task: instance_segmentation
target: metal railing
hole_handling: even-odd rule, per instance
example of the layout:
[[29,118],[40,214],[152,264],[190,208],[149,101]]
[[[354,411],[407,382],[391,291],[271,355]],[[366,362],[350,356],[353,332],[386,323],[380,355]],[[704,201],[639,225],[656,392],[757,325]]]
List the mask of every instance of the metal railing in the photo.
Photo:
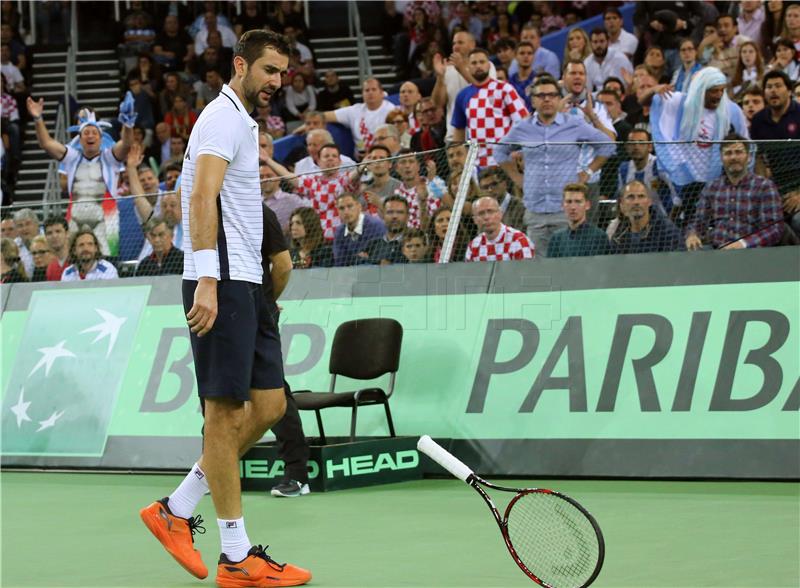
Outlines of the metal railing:
[[[61,190],[59,172],[59,162],[54,159],[50,159],[42,198],[43,206],[48,215],[52,206],[56,203],[61,200]],[[61,142],[63,140],[59,137],[66,136],[66,118],[64,105],[58,105],[54,134]]]
[[372,76],[372,69],[370,61],[366,42],[361,29],[360,16],[358,6],[356,0],[348,0],[348,27],[350,37],[356,37],[358,62],[359,83],[363,83],[364,80]]

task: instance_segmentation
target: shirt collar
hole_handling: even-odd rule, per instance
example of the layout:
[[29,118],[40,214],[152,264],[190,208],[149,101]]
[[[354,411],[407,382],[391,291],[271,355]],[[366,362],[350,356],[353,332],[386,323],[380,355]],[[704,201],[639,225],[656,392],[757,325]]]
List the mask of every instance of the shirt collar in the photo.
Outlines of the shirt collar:
[[507,226],[505,224],[501,223],[499,232],[495,239],[489,239],[485,232],[483,234],[487,242],[487,243],[496,244],[502,240],[507,230]]
[[364,221],[365,216],[364,213],[360,213],[358,222],[356,226],[353,231],[350,231],[346,224],[344,230],[344,236],[349,236],[353,233],[360,235],[364,234],[363,233],[363,229]]
[[[553,120],[551,124],[560,125],[564,123],[565,118],[563,113],[558,112]],[[538,126],[551,126],[549,125],[545,125],[541,123],[537,112],[535,112],[531,119],[534,124]]]
[[257,123],[254,119],[250,117],[244,106],[236,93],[232,90],[228,84],[223,84],[220,94],[224,95],[228,99],[233,103],[242,118],[247,122],[250,127],[258,127]]

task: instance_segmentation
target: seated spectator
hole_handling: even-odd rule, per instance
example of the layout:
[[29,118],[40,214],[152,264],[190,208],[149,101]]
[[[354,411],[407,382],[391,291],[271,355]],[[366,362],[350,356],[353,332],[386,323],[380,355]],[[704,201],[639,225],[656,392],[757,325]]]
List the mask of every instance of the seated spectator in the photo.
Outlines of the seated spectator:
[[34,267],[31,277],[31,282],[38,282],[47,281],[47,269],[53,258],[49,248],[47,238],[43,235],[36,235],[31,242],[31,253],[33,257]]
[[764,94],[761,86],[749,86],[744,92],[741,101],[741,107],[746,119],[747,119],[748,129],[751,129],[752,120],[757,113],[764,109],[766,105],[765,103]]
[[364,215],[359,199],[351,193],[345,192],[336,195],[336,207],[341,224],[336,228],[333,243],[334,265],[338,267],[354,265],[364,258],[358,254],[364,251],[369,243],[375,239],[383,236],[386,232],[386,227],[384,223],[378,216]]
[[557,231],[552,237],[548,245],[547,258],[602,255],[608,254],[609,249],[609,243],[605,232],[587,222],[587,213],[591,205],[591,201],[588,197],[588,188],[585,184],[572,183],[565,186],[563,192],[563,207],[568,223],[568,227]]
[[162,217],[154,216],[144,225],[143,230],[152,249],[152,253],[141,261],[136,270],[136,276],[155,276],[176,274],[183,274],[184,255],[182,250],[173,246],[173,227]]
[[142,10],[135,10],[125,17],[123,38],[124,44],[124,50],[127,55],[134,55],[144,52],[150,52],[156,36],[156,32],[152,25],[152,20],[150,16]]
[[429,255],[429,250],[426,233],[419,229],[410,228],[406,231],[402,241],[402,262],[407,263],[423,263],[427,262]]
[[12,217],[4,217],[0,222],[0,238],[8,238],[14,240],[18,236],[16,230],[13,219]]
[[781,71],[787,74],[790,79],[793,83],[800,80],[800,63],[796,58],[796,53],[795,44],[788,39],[780,38],[775,42],[774,57],[769,66],[769,71]]
[[[452,211],[451,207],[447,206],[441,206],[433,215],[428,230],[428,241],[430,248],[430,260],[435,263],[439,263],[447,231],[449,227]],[[459,225],[449,261],[458,260],[463,259],[466,252],[469,240],[461,225]]]
[[20,38],[17,29],[5,20],[0,27],[0,37],[3,43],[7,43],[10,46],[11,56],[10,60],[21,72],[26,73],[28,68],[27,49],[26,45]]
[[0,241],[0,282],[4,284],[11,283],[19,283],[29,281],[24,267],[21,262],[18,247],[13,240],[3,237]]
[[298,208],[312,206],[309,200],[300,197],[296,194],[287,192],[281,189],[281,183],[276,172],[269,166],[266,160],[259,160],[259,169],[261,189],[263,202],[274,212],[283,232],[288,233],[291,214]]
[[143,53],[138,56],[137,65],[128,74],[128,79],[132,78],[136,78],[140,81],[142,90],[146,93],[152,102],[153,107],[157,106],[158,98],[158,94],[163,84],[163,78],[160,66],[156,63],[149,53]]
[[325,72],[323,79],[324,84],[317,97],[317,104],[320,111],[331,111],[350,106],[356,103],[352,89],[345,83],[340,82],[338,75],[335,70],[329,70]]
[[396,156],[401,151],[402,147],[400,139],[400,132],[396,126],[388,124],[384,124],[376,128],[374,132],[373,145],[381,145],[387,148],[390,152],[392,156]]
[[516,42],[510,39],[501,39],[494,43],[492,47],[493,54],[490,58],[491,61],[495,66],[497,68],[501,67],[508,71],[515,58],[515,50],[517,47]]
[[[410,81],[406,81],[400,86],[399,95],[400,108],[405,118],[409,135],[413,135],[419,130],[420,124],[416,117],[416,108],[422,97],[417,85]],[[397,111],[393,111],[389,116],[395,116]],[[392,124],[387,120],[387,124]]]
[[717,68],[725,74],[728,79],[732,78],[734,74],[740,45],[749,39],[738,34],[738,27],[735,17],[729,14],[720,14],[716,21],[716,30],[714,34],[706,36],[701,42],[698,51],[701,55],[706,47],[712,47],[712,57],[708,62],[708,66]]
[[230,79],[231,71],[230,64],[223,57],[219,49],[214,46],[209,46],[203,53],[196,57],[192,65],[193,72],[198,79],[205,80],[205,72],[209,69],[217,69],[221,72],[224,81]]
[[524,220],[525,210],[524,205],[520,199],[511,195],[509,191],[511,182],[499,166],[493,166],[482,169],[479,174],[479,185],[481,192],[484,196],[490,196],[496,199],[500,207],[503,224],[524,232],[526,231],[526,224]]
[[273,158],[274,154],[274,142],[272,138],[268,133],[259,130],[259,159]]
[[237,43],[237,36],[231,27],[219,21],[216,14],[212,11],[207,11],[204,16],[205,27],[198,31],[194,38],[194,47],[195,53],[199,55],[203,53],[208,46],[208,37],[211,31],[218,31],[221,37],[222,45],[227,48],[231,48]]
[[310,48],[297,40],[302,33],[302,30],[293,25],[288,25],[284,27],[283,33],[289,41],[289,44],[292,49],[296,49],[299,53],[301,62],[305,63],[308,62],[313,62],[313,56]]
[[729,85],[729,94],[731,98],[740,103],[745,91],[751,87],[760,87],[765,70],[764,61],[759,48],[755,42],[751,41],[746,41],[741,44],[739,48],[739,56],[737,60],[734,75]]
[[[563,63],[565,64],[571,61],[579,61],[584,62],[592,53],[591,43],[588,34],[582,28],[576,27],[570,31],[568,35],[566,48],[563,59]],[[555,75],[556,79],[561,76]]]
[[684,250],[680,231],[669,219],[652,207],[652,201],[649,191],[642,181],[634,180],[626,185],[619,200],[620,213],[624,217],[611,238],[611,252],[617,254],[645,253]]
[[609,48],[608,34],[605,29],[597,27],[591,33],[591,42],[592,54],[583,61],[587,78],[587,86],[594,91],[602,88],[605,80],[609,77],[624,78],[624,72],[633,72],[633,66],[625,54]]
[[282,138],[286,133],[286,125],[282,118],[275,113],[280,112],[281,107],[278,102],[262,107],[257,105],[254,119],[259,125],[259,130],[268,133],[274,139]]
[[452,36],[456,29],[470,33],[476,39],[481,39],[483,34],[483,24],[480,19],[472,15],[471,7],[465,2],[460,2],[456,7],[455,14],[448,24],[448,31]]
[[391,155],[388,148],[383,145],[378,144],[372,146],[369,150],[363,161],[366,173],[362,174],[361,193],[366,202],[369,214],[376,214],[383,217],[384,213],[384,202],[396,192],[402,185],[401,181],[391,176],[392,166],[392,161],[388,160]]
[[81,229],[72,236],[70,247],[70,258],[71,264],[64,270],[61,281],[68,282],[87,280],[106,280],[119,278],[115,266],[101,257],[99,240],[90,229]]
[[294,269],[305,269],[315,267],[333,267],[333,251],[331,245],[326,243],[320,223],[319,216],[313,208],[304,207],[296,210],[292,213],[289,232],[291,241],[290,253]]
[[66,219],[62,216],[51,216],[44,221],[45,235],[52,258],[46,270],[46,277],[48,281],[60,281],[63,273],[69,263],[69,228]]
[[273,30],[277,30],[270,18],[261,9],[261,3],[254,0],[243,1],[241,14],[237,15],[234,20],[234,31],[237,37],[240,37],[244,32],[255,29],[266,28]]
[[487,196],[476,199],[472,207],[472,214],[474,221],[478,228],[479,235],[472,240],[465,255],[465,261],[497,261],[527,259],[534,259],[534,246],[530,244],[525,234],[502,223],[502,214],[498,202],[492,197]]
[[175,162],[171,162],[161,168],[159,191],[164,192],[174,191],[177,181],[181,174],[182,168],[181,164]]
[[289,86],[285,88],[285,109],[287,113],[286,120],[301,120],[304,112],[308,110],[315,111],[317,107],[316,95],[315,88],[311,85],[307,85],[305,78],[296,72],[291,78],[291,82]]
[[[651,46],[646,50],[644,63],[649,69],[659,83],[669,83],[671,77],[671,73],[662,48],[657,46]],[[619,77],[625,77],[621,71]]]
[[158,122],[155,127],[154,136],[149,148],[146,148],[146,159],[154,161],[156,165],[161,166],[167,163],[171,156],[170,149],[171,131],[170,126],[163,122]]
[[[334,143],[332,135],[323,128],[310,130],[306,136],[306,146],[308,155],[295,163],[295,174],[298,175],[317,173],[321,170],[319,158],[321,148],[325,145]],[[341,155],[340,158],[342,166],[354,166],[356,162],[346,155]]]
[[409,150],[401,150],[402,157],[395,162],[396,171],[402,182],[401,186],[395,190],[395,193],[403,197],[408,202],[409,214],[408,224],[410,228],[426,228],[431,216],[441,203],[439,199],[432,195],[428,189],[428,179],[421,175],[419,161],[414,153]]
[[172,108],[174,98],[179,95],[183,97],[185,101],[189,101],[190,92],[188,88],[183,82],[178,74],[173,71],[164,75],[164,89],[159,92],[159,100],[158,104],[160,113],[165,114]]
[[656,205],[662,213],[669,213],[675,205],[680,203],[676,190],[666,172],[659,168],[657,157],[652,153],[653,147],[650,134],[642,129],[634,129],[628,136],[628,141],[625,146],[630,159],[621,163],[619,169],[617,190],[615,192],[615,197],[621,197],[625,186],[633,180],[640,180],[650,191],[658,196]]
[[440,156],[437,160],[437,153],[432,153],[432,151],[443,148],[445,144],[446,125],[443,119],[443,110],[437,107],[431,98],[423,98],[417,103],[415,119],[420,123],[419,131],[411,137],[410,149],[415,152],[430,152],[423,155],[425,162],[434,161],[437,166],[437,173],[441,176],[446,175],[446,165]]
[[404,235],[408,228],[408,203],[402,196],[394,195],[388,197],[383,204],[383,218],[387,232],[380,237],[373,239],[359,255],[364,262],[377,265],[385,265],[393,263],[403,263],[402,247]]
[[0,71],[4,77],[7,85],[6,91],[15,96],[24,94],[26,90],[26,86],[24,77],[19,68],[11,62],[11,49],[7,42],[3,42],[0,46]]
[[8,151],[7,155],[9,159],[7,160],[9,184],[14,184],[16,181],[16,173],[21,162],[22,152],[22,139],[20,125],[20,117],[16,99],[10,94],[6,92],[6,85],[5,76],[0,74],[0,113],[2,129],[2,133],[8,137]]
[[195,57],[194,48],[194,42],[187,32],[179,26],[178,16],[170,14],[165,17],[163,29],[156,36],[153,43],[153,51],[154,59],[168,71],[184,70]]
[[134,97],[134,107],[137,113],[137,124],[141,128],[153,130],[155,124],[155,119],[153,111],[153,103],[148,93],[144,90],[140,80],[135,74],[135,72],[131,72],[128,77],[128,89]]
[[[207,39],[208,49],[216,50],[220,64],[218,68],[226,81],[231,78],[231,69],[233,57],[233,49],[223,44],[221,32],[217,31],[209,31]],[[205,71],[210,67],[209,63]]]
[[186,99],[181,95],[176,95],[173,100],[172,107],[165,115],[164,120],[169,126],[173,137],[180,137],[187,141],[193,127],[197,120],[197,114],[190,109]]
[[490,30],[487,39],[487,43],[491,45],[503,39],[508,39],[514,41],[519,37],[519,25],[509,14],[505,9],[506,7],[502,5],[497,5],[497,14],[490,24]]
[[19,249],[19,254],[27,276],[31,276],[34,266],[33,261],[33,257],[30,251],[32,239],[36,236],[40,234],[40,222],[37,213],[28,207],[15,212],[13,216],[17,236],[15,242]]
[[566,24],[562,16],[555,14],[552,3],[548,1],[542,1],[537,5],[538,9],[537,11],[542,17],[541,31],[545,34],[553,31],[557,31],[564,28]]
[[754,174],[749,168],[750,158],[749,142],[734,134],[729,134],[720,148],[723,167],[722,176],[706,185],[699,199],[694,221],[686,239],[686,249],[693,250],[701,248],[704,242],[715,249],[737,249],[770,246],[779,243],[783,230],[783,215],[781,199],[776,186],[771,180]]
[[223,80],[220,71],[214,68],[209,68],[205,74],[205,83],[199,85],[197,96],[195,103],[195,109],[199,112],[220,94],[223,84]]
[[675,90],[684,93],[688,91],[689,85],[692,78],[702,67],[697,58],[697,49],[693,40],[688,38],[681,41],[679,47],[679,51],[681,66],[674,71],[671,83]]
[[639,41],[635,34],[630,33],[623,28],[623,17],[618,7],[610,6],[605,8],[603,13],[604,19],[604,28],[608,35],[609,49],[618,51],[626,55],[629,60],[632,59],[637,49]]

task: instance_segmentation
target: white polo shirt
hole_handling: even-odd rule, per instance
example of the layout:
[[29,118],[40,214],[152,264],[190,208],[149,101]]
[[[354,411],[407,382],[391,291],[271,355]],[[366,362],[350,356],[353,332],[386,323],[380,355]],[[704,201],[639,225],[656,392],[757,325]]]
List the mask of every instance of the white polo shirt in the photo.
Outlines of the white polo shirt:
[[184,157],[181,186],[184,263],[183,279],[196,280],[197,276],[194,263],[189,220],[190,200],[193,188],[196,160],[201,154],[209,154],[223,159],[229,163],[225,173],[218,201],[217,278],[223,280],[238,280],[258,284],[262,283],[261,248],[263,233],[263,218],[259,171],[258,125],[249,115],[233,90],[225,83],[218,97],[205,107],[192,130]]
[[374,140],[373,136],[379,127],[385,125],[387,115],[399,107],[385,99],[376,110],[370,110],[365,103],[359,103],[334,110],[337,121],[350,129],[357,151],[365,151],[371,147]]
[[118,273],[115,267],[109,262],[103,259],[99,259],[94,267],[81,279],[79,268],[74,264],[68,266],[62,274],[61,281],[70,282],[85,280],[91,281],[94,280],[109,280],[118,278]]

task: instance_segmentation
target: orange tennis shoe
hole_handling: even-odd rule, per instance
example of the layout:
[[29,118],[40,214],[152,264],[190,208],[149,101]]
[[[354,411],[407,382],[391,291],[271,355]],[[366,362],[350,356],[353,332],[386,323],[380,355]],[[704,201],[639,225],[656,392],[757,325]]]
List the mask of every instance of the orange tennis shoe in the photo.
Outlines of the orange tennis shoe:
[[208,570],[202,559],[200,552],[194,548],[194,541],[193,536],[196,532],[205,534],[205,528],[201,526],[203,520],[199,515],[188,519],[175,516],[171,512],[168,506],[168,498],[164,498],[140,510],[140,515],[144,523],[172,557],[186,570],[199,579],[205,579],[208,575]]
[[305,584],[311,579],[312,575],[309,571],[290,564],[278,564],[267,554],[260,544],[250,549],[246,558],[240,562],[231,562],[225,555],[221,554],[217,571],[216,584],[221,588],[239,588],[252,587],[263,588],[297,586]]

